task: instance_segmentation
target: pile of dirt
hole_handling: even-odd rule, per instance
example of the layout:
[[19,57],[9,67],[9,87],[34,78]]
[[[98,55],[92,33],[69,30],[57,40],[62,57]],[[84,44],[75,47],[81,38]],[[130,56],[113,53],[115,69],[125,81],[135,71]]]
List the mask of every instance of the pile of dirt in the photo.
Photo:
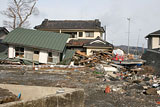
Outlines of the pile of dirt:
[[8,91],[10,90],[0,88],[0,104],[6,103],[10,102],[17,101],[19,100],[17,96],[10,92]]

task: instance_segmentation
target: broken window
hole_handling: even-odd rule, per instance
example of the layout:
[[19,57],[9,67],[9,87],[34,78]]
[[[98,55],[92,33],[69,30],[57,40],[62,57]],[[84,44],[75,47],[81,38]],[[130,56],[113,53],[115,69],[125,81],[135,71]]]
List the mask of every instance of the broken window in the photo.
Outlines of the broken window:
[[59,62],[59,55],[60,54],[56,53],[49,52],[48,55],[48,62],[52,63],[56,63],[55,64]]
[[88,37],[94,37],[94,32],[85,32],[87,38]]
[[48,55],[48,62],[53,62],[52,53],[53,52],[49,52]]
[[34,51],[34,54],[39,54],[39,51]]
[[15,47],[15,56],[18,58],[24,58],[24,48],[20,47]]
[[79,32],[79,37],[83,37],[83,32]]

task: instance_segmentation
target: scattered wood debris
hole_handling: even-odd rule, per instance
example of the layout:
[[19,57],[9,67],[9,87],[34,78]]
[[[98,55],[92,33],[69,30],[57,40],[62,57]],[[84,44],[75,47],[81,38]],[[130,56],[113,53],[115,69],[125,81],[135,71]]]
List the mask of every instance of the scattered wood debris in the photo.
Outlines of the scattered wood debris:
[[93,54],[94,55],[88,56],[84,53],[83,53],[78,50],[77,50],[73,58],[72,57],[72,61],[74,61],[74,64],[77,65],[82,65],[90,67],[95,66],[96,63],[101,63],[101,61],[104,61],[111,62],[112,57],[112,53],[105,51],[93,51],[92,50]]

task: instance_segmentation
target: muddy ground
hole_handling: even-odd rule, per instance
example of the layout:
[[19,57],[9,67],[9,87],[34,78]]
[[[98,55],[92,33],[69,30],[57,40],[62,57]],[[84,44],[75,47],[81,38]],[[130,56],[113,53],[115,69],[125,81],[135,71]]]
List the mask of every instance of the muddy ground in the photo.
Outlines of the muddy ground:
[[[85,91],[85,107],[156,107],[158,106],[157,101],[160,101],[160,97],[157,95],[147,95],[143,94],[143,90],[141,86],[138,84],[134,83],[130,83],[122,80],[115,81],[104,81],[104,74],[98,73],[93,70],[88,68],[72,69],[63,68],[63,69],[59,68],[49,69],[50,70],[45,69],[38,71],[26,70],[22,69],[4,68],[0,68],[0,83],[10,84],[29,85],[43,86],[56,87],[60,87],[79,88],[83,88]],[[105,88],[107,85],[110,86],[123,86],[123,92],[117,91],[118,92],[113,92],[107,93],[109,94],[104,93]]]

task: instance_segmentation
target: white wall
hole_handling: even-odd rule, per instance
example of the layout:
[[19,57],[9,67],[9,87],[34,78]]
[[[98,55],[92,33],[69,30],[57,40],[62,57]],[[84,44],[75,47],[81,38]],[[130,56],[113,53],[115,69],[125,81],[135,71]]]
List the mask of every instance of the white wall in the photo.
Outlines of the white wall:
[[33,51],[31,49],[25,48],[24,49],[24,58],[31,60],[33,60]]
[[48,56],[48,52],[41,50],[39,54],[39,62],[42,63],[47,63]]
[[105,48],[87,48],[86,51],[86,53],[88,56],[93,54],[92,51],[104,51],[108,49]]
[[94,37],[86,37],[86,36],[85,32],[81,32],[83,33],[82,37],[79,37],[79,33],[78,31],[76,36],[78,37],[74,38],[68,38],[67,43],[72,39],[94,39],[98,37],[99,35],[101,38],[102,34],[101,32],[94,32]]
[[159,48],[160,48],[159,39],[159,37],[152,37],[152,49]]
[[99,32],[94,32],[94,38],[97,38],[98,36],[101,37],[101,33]]
[[[31,60],[33,60],[34,50],[35,49],[28,48],[24,48],[24,59]],[[48,60],[48,52],[43,50],[40,50],[39,55],[39,60],[37,60],[41,63],[49,63],[47,62]],[[14,58],[15,56],[15,47],[13,46],[9,46],[8,51],[8,57],[10,58]],[[52,56],[54,59],[53,63],[55,63],[55,64],[59,62],[60,60],[60,54],[57,52],[52,52],[53,56]]]
[[98,37],[99,36],[101,36],[101,33],[99,32],[94,32],[94,37],[86,37],[85,31],[83,34],[83,37],[80,38],[87,39],[94,39]]
[[10,58],[14,58],[15,56],[15,50],[13,46],[9,46],[8,51],[8,57]]

